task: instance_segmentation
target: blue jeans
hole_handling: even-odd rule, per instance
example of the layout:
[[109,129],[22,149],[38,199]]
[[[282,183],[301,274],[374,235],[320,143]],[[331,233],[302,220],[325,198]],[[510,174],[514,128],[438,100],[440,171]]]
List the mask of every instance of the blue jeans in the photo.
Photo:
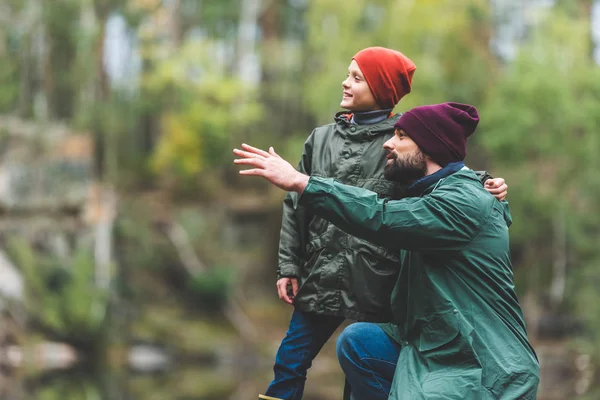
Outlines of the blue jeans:
[[350,325],[342,332],[337,341],[337,356],[342,369],[350,386],[353,400],[387,400],[396,368],[401,346],[390,338],[380,327],[372,323],[355,323]]
[[300,400],[303,395],[307,371],[312,364],[313,360],[326,342],[341,324],[345,318],[303,312],[294,310],[287,333],[281,344],[277,353],[274,368],[274,378],[264,395],[287,400]]

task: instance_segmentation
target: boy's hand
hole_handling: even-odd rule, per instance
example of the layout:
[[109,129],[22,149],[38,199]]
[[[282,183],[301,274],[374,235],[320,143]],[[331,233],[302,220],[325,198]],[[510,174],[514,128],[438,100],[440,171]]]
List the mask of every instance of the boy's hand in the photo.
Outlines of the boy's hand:
[[[289,304],[293,304],[293,300],[296,295],[298,291],[298,282],[297,278],[289,277],[282,277],[277,282],[277,287],[280,300],[284,301],[284,302]],[[291,284],[291,294],[288,293],[288,288]]]
[[508,187],[503,178],[492,178],[494,179],[489,179],[485,181],[484,188],[495,197],[497,200],[502,201],[506,198],[507,194]]

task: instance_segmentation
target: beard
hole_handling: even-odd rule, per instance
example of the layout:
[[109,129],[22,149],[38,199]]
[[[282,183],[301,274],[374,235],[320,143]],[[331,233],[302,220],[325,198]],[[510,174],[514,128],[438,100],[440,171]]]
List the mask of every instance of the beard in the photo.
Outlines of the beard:
[[426,175],[427,169],[426,156],[419,150],[417,150],[413,153],[402,156],[399,156],[397,152],[392,152],[392,162],[385,165],[384,172],[384,177],[389,180],[406,185],[410,184]]

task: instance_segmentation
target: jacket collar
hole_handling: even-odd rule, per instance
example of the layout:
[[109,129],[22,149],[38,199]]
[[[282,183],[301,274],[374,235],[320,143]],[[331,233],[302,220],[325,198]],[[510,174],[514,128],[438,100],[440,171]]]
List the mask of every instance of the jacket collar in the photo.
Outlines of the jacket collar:
[[392,116],[392,109],[368,111],[362,112],[354,112],[350,123],[354,123],[358,125],[373,125],[383,121]]
[[[407,192],[407,197],[417,197],[423,195],[425,191],[434,185],[437,185],[442,180],[447,177],[464,168],[465,166],[464,162],[456,162],[450,163],[438,171],[430,175],[428,175],[416,181],[408,187]],[[434,187],[431,191],[432,191],[436,188]]]
[[384,120],[380,122],[370,125],[359,125],[351,123],[352,117],[352,113],[348,113],[347,111],[341,111],[335,114],[335,122],[343,129],[353,126],[356,127],[356,133],[364,131],[368,134],[379,134],[383,132],[388,132],[393,129],[394,125],[400,117],[402,113],[395,114]]

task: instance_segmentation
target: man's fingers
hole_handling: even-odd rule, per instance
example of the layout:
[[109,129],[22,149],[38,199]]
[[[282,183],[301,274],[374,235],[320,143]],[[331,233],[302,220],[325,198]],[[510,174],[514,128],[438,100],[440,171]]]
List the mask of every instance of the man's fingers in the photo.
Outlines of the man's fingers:
[[298,280],[293,278],[291,280],[292,288],[292,292],[294,297],[295,297],[298,291]]
[[247,170],[243,170],[239,171],[240,176],[241,175],[256,176],[260,176],[265,177],[265,173],[263,169],[251,169]]
[[270,156],[269,153],[257,148],[244,143],[243,142],[242,147],[243,149],[249,152],[260,155],[264,157],[268,157]]
[[264,168],[265,164],[265,160],[260,158],[242,158],[238,159],[235,159],[234,162],[236,164],[254,166],[260,168]]
[[275,151],[273,147],[271,147],[273,146],[269,147],[269,154],[275,157],[280,158],[281,158]]
[[265,158],[261,155],[254,153],[246,151],[241,150],[236,148],[236,149],[233,150],[233,153],[240,157],[245,158],[259,158],[263,159]]

